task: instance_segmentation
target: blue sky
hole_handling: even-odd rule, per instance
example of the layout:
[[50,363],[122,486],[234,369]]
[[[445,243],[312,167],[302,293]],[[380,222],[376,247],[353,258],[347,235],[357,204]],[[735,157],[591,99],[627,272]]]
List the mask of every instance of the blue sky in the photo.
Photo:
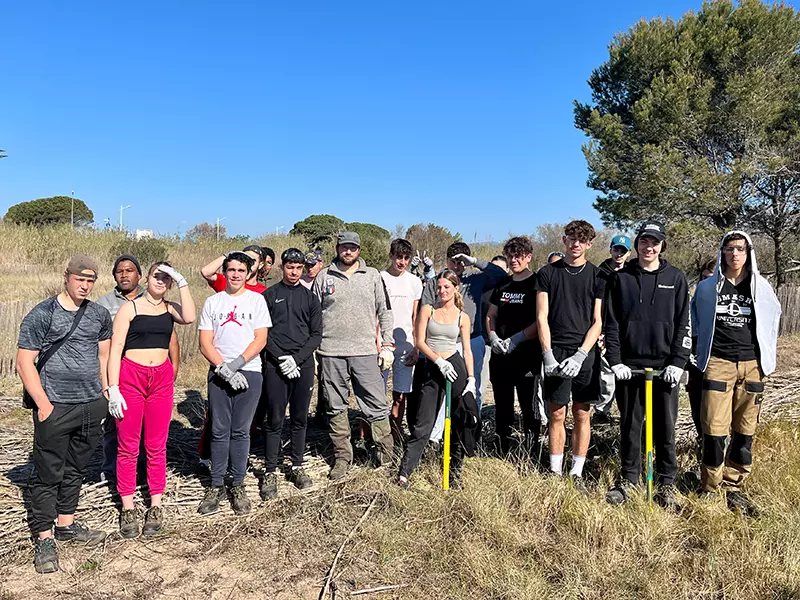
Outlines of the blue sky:
[[0,211],[33,198],[74,193],[88,204],[99,223],[107,216],[117,223],[120,204],[131,205],[124,215],[125,225],[167,233],[184,232],[194,224],[223,217],[230,234],[258,234],[290,226],[313,213],[332,213],[348,221],[373,222],[392,230],[395,225],[430,221],[462,233],[466,240],[501,240],[510,232],[531,233],[538,224],[581,217],[600,223],[591,205],[596,193],[586,188],[586,167],[580,147],[585,138],[572,124],[572,100],[589,100],[588,75],[605,60],[612,36],[643,17],[673,16],[699,7],[699,2],[545,2],[513,0],[497,2],[350,1],[154,2],[30,2],[0,3],[2,107],[0,111],[0,145],[10,156],[0,162]]

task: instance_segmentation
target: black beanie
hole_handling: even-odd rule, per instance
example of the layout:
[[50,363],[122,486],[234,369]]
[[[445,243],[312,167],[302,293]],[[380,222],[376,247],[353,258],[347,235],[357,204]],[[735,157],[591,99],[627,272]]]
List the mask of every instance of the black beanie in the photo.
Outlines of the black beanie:
[[128,261],[132,262],[135,266],[140,276],[142,275],[141,267],[137,259],[130,255],[120,255],[116,260],[114,264],[112,272],[112,276],[115,275],[118,266],[120,262],[124,261]]

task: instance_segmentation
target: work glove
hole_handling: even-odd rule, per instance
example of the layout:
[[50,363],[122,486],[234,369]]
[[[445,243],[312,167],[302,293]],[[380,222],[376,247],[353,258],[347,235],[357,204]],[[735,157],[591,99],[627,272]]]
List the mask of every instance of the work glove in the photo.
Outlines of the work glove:
[[621,380],[630,380],[632,377],[632,373],[631,369],[627,366],[623,364],[619,364],[615,365],[612,365],[611,368],[613,372],[616,379]]
[[489,340],[491,347],[492,352],[495,354],[506,354],[506,348],[504,340],[500,339],[496,332],[490,331],[488,335]]
[[512,353],[517,346],[525,340],[525,336],[524,331],[521,331],[503,341],[506,349],[506,354]]
[[278,359],[280,361],[279,368],[281,372],[284,376],[288,376],[292,372],[298,367],[294,358],[290,355],[279,356]]
[[233,376],[228,383],[234,390],[238,391],[242,391],[247,390],[249,386],[248,382],[243,373],[236,371]]
[[585,359],[587,358],[588,354],[580,347],[576,352],[576,353],[566,359],[559,365],[559,369],[561,376],[567,379],[571,379],[577,376]]
[[455,367],[448,361],[441,357],[438,357],[434,363],[439,369],[447,381],[454,382],[458,376]]
[[157,271],[161,272],[169,276],[176,284],[178,288],[182,288],[188,285],[187,281],[178,271],[171,267],[163,264],[157,267]]
[[388,370],[392,365],[394,358],[394,346],[385,345],[381,347],[378,359],[378,363],[381,370]]
[[665,367],[662,376],[663,381],[670,384],[673,387],[677,386],[683,374],[683,369],[672,365]]
[[432,258],[428,257],[426,249],[425,251],[424,249],[422,257],[422,261],[424,265],[424,270],[426,271],[431,270],[434,268],[434,264]]
[[463,253],[460,253],[453,256],[452,259],[461,263],[467,266],[475,266],[477,263],[477,258],[471,256]]
[[290,372],[284,375],[289,379],[294,379],[299,378],[301,374],[301,370],[298,366],[294,366],[296,367]]
[[416,251],[415,255],[411,258],[410,265],[413,268],[417,268],[421,262],[421,258],[419,252],[420,251]]
[[227,363],[222,363],[215,368],[215,373],[227,382],[230,383],[234,375],[243,367],[246,362],[242,354]]
[[124,414],[123,413],[127,408],[126,402],[119,389],[118,385],[108,386],[108,411],[111,416],[117,419],[123,419]]
[[476,398],[476,382],[475,377],[468,377],[466,385],[461,395],[465,395],[470,392]]
[[544,352],[543,357],[544,370],[545,376],[557,376],[558,374],[559,363],[555,359],[552,349]]

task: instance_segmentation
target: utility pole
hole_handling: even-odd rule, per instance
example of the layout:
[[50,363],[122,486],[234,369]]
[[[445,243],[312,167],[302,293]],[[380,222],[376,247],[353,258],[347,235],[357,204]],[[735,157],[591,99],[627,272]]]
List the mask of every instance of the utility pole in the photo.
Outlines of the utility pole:
[[123,211],[129,208],[131,208],[131,205],[121,205],[119,211],[119,230],[123,232]]
[[71,193],[71,225],[74,230],[74,190],[72,190]]
[[220,236],[220,223],[226,219],[225,217],[221,218],[218,217],[216,220],[216,238],[217,242],[219,242]]

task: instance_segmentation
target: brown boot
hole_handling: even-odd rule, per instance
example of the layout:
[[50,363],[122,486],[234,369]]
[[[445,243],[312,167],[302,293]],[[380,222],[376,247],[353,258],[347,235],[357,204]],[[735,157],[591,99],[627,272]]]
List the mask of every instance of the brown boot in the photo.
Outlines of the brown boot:
[[349,464],[353,463],[353,448],[350,440],[351,432],[347,409],[331,417],[329,421],[329,432],[332,443],[334,447],[334,454],[337,461],[342,460]]
[[375,444],[375,450],[373,458],[373,463],[376,468],[391,463],[394,444],[389,417],[386,417],[377,421],[371,423],[372,434]]

